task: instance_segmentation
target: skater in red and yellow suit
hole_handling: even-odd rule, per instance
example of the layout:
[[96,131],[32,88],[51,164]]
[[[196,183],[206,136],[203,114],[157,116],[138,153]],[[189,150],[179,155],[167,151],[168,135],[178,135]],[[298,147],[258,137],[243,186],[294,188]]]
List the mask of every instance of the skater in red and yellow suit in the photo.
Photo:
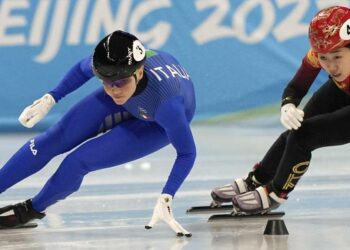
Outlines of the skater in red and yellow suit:
[[[350,142],[350,8],[334,6],[322,10],[315,15],[309,26],[309,39],[311,48],[304,58],[300,67],[283,92],[281,112],[281,122],[287,129],[274,143],[260,162],[256,164],[246,179],[237,179],[231,184],[216,188],[212,191],[213,205],[219,205],[224,202],[233,202],[235,211],[249,213],[263,213],[276,208],[287,199],[288,194],[294,189],[299,180],[308,169],[311,159],[312,150],[328,146],[342,145]],[[322,85],[312,96],[303,109],[298,106],[322,68],[329,74],[329,80]]]

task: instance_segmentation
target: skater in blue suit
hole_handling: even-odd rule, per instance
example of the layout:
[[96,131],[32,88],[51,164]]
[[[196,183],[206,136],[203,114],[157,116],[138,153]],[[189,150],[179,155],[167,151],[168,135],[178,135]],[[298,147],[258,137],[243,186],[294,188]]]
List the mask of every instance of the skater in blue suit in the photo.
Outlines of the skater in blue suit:
[[152,228],[158,220],[163,220],[179,235],[192,236],[173,217],[171,206],[173,198],[192,168],[196,157],[196,149],[190,126],[195,110],[195,97],[193,84],[187,72],[173,56],[162,51],[146,50],[138,38],[131,34],[121,31],[115,31],[102,39],[96,47],[93,53],[80,61],[68,71],[57,87],[24,109],[18,120],[26,127],[32,127],[44,117],[56,103],[95,76],[101,81],[103,86],[81,100],[68,111],[59,122],[51,127],[45,132],[31,139],[16,152],[0,170],[0,193],[40,170],[54,157],[74,149],[67,155],[53,175],[38,194],[24,202],[8,206],[0,209],[0,226],[16,227],[34,219],[42,219],[48,207],[65,198],[79,189],[85,175],[92,171],[112,167],[135,160],[150,154],[170,144],[176,149],[177,156],[167,181],[156,203],[152,217],[146,228]]

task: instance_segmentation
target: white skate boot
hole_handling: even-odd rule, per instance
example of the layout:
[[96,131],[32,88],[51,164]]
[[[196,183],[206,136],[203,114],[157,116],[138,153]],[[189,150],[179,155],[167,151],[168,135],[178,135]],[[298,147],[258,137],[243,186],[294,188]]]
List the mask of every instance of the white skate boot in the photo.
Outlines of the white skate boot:
[[219,207],[224,203],[231,203],[234,196],[237,195],[241,194],[254,190],[261,185],[256,179],[251,171],[246,179],[238,178],[240,179],[235,179],[232,184],[227,184],[223,186],[214,188],[211,193],[211,196],[213,200],[211,204],[211,207]]
[[271,192],[267,190],[266,186],[260,186],[254,190],[241,194],[234,196],[232,200],[234,208],[233,210],[233,214],[264,214],[279,207],[282,203],[286,201],[287,197],[282,198],[275,193],[276,192]]

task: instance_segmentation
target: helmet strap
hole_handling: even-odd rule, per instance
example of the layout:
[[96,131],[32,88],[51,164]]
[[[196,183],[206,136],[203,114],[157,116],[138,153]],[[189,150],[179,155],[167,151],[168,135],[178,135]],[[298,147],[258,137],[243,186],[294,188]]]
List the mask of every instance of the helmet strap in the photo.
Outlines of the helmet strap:
[[148,79],[146,74],[142,74],[144,75],[138,80],[136,79],[138,78],[136,74],[136,71],[133,75],[136,82],[136,90],[134,94],[132,95],[135,96],[141,93],[147,86]]
[[133,75],[133,76],[135,80],[136,85],[138,85],[138,80],[135,72]]

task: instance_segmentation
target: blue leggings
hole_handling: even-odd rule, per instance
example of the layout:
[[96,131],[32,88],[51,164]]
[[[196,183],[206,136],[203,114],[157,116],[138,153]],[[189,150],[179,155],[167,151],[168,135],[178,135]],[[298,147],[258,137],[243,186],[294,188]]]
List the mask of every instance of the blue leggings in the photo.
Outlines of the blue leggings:
[[[169,144],[169,140],[163,128],[154,122],[146,122],[130,116],[123,107],[116,105],[110,97],[101,88],[88,96],[75,105],[60,121],[45,132],[28,141],[4,166],[0,171],[0,192],[4,191],[13,185],[43,168],[53,157],[74,149],[65,158],[55,173],[47,182],[43,188],[33,199],[33,207],[40,212],[56,202],[65,198],[79,189],[85,175],[89,172],[122,164],[142,157],[156,151]],[[98,132],[109,130],[97,138]],[[36,156],[32,153],[36,149]]]

